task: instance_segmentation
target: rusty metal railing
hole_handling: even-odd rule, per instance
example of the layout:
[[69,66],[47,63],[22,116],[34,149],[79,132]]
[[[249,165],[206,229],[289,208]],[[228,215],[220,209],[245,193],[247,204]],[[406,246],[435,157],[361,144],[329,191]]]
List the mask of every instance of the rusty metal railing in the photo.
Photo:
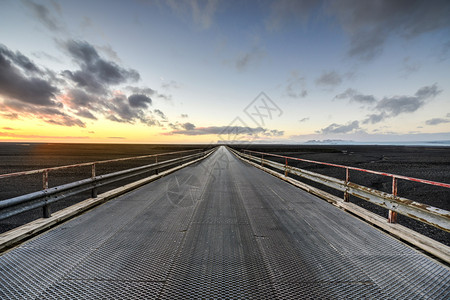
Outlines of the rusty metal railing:
[[[450,184],[388,173],[375,171],[348,166],[292,157],[249,150],[243,150],[243,152],[234,151],[236,154],[260,164],[262,166],[266,165],[281,171],[287,177],[289,173],[327,186],[338,190],[344,192],[343,201],[348,203],[350,194],[351,195],[388,209],[389,211],[387,219],[389,223],[397,223],[397,213],[398,213],[436,227],[443,230],[450,232],[450,212],[445,210],[414,201],[398,196],[397,189],[397,184],[399,179],[448,188],[450,188]],[[390,194],[350,182],[349,170],[351,170],[384,176],[392,178],[392,191]],[[345,169],[345,180],[341,180],[336,178],[294,167],[289,165],[290,160],[335,167]],[[263,157],[276,157],[284,160],[284,164],[265,159]]]
[[[152,171],[154,171],[157,175],[160,169],[205,156],[216,149],[211,149],[207,151],[200,149],[189,150],[140,156],[115,159],[76,164],[56,167],[34,170],[4,174],[0,174],[0,179],[36,174],[42,174],[43,188],[42,190],[8,199],[0,200],[0,220],[7,218],[32,209],[42,207],[43,211],[43,217],[47,218],[51,216],[49,206],[50,204],[73,195],[90,190],[93,198],[97,197],[97,188],[105,185]],[[52,171],[91,166],[91,173],[89,178],[49,188],[49,173]],[[96,166],[100,164],[130,160],[149,158],[155,157],[155,163],[102,175],[96,175]],[[158,157],[176,155],[180,157],[158,162]],[[184,155],[190,152],[194,152],[194,154]]]

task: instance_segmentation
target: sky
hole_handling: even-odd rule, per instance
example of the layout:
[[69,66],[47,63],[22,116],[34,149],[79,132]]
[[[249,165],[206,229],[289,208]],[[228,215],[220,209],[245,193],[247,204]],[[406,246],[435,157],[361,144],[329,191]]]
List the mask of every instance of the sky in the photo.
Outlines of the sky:
[[299,143],[310,141],[336,140],[375,143],[450,140],[450,0],[377,0],[292,1],[144,0],[117,1],[83,0],[0,0],[0,141],[19,142],[146,143],[214,143],[218,142]]

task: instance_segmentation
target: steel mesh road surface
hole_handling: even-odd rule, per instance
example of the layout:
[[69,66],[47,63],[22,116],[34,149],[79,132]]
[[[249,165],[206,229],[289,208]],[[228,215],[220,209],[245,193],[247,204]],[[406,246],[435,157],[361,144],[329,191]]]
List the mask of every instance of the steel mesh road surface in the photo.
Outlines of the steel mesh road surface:
[[183,169],[100,206],[35,238],[0,256],[0,299],[31,299],[96,298],[125,299],[260,299],[264,298],[295,299],[377,298],[382,299],[450,299],[450,273],[449,269],[357,219],[313,196],[238,160],[226,148],[222,147],[211,156],[198,164]]

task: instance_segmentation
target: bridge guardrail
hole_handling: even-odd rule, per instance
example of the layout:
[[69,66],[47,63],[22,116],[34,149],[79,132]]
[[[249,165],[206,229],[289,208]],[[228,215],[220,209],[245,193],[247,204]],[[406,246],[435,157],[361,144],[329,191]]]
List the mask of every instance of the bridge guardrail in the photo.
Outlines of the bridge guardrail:
[[[398,179],[406,180],[448,188],[450,188],[450,184],[421,179],[399,175],[334,164],[303,159],[255,151],[247,150],[241,152],[234,150],[233,152],[246,159],[254,161],[262,166],[266,165],[283,172],[286,178],[290,173],[335,189],[344,192],[343,202],[349,202],[349,194],[382,207],[389,209],[388,223],[396,223],[397,213],[401,214],[419,221],[436,227],[445,231],[450,232],[450,212],[445,210],[397,196],[397,183]],[[350,182],[349,170],[351,170],[392,177],[392,193],[390,194]],[[342,168],[346,169],[346,180],[342,180],[291,166],[287,162],[293,160]],[[263,157],[276,157],[285,159],[285,164],[272,161]],[[251,155],[255,154],[260,156]]]
[[[205,156],[216,149],[204,151],[200,149],[189,150],[149,155],[100,161],[49,168],[5,174],[0,174],[0,179],[33,174],[42,174],[43,178],[43,190],[3,200],[0,201],[0,220],[37,208],[43,207],[43,217],[48,219],[51,215],[49,205],[53,203],[82,192],[90,190],[92,198],[97,198],[97,188],[112,183],[152,171],[158,173],[159,169],[199,158]],[[91,166],[91,177],[89,178],[49,188],[48,185],[49,172],[57,170],[80,167]],[[136,159],[149,158],[155,156],[155,163],[102,175],[95,176],[96,165],[101,164]],[[199,152],[187,155],[181,157],[158,162],[158,157],[170,155],[181,155],[190,152]]]

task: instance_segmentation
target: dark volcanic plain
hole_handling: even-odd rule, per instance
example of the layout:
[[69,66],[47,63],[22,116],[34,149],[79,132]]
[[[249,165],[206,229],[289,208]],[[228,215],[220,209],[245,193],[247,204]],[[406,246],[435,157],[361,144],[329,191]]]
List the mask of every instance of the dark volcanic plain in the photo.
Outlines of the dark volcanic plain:
[[[450,147],[379,146],[331,145],[254,145],[232,145],[236,150],[245,149],[344,165],[447,183],[450,183]],[[0,174],[87,162],[184,150],[210,148],[212,145],[139,145],[117,144],[34,144],[0,143]],[[397,195],[450,211],[450,189],[399,180]],[[10,179],[0,179],[0,200],[6,199],[42,189],[42,177],[35,175],[31,175]],[[352,171],[350,171],[350,181],[375,189],[390,193],[392,188],[391,178]],[[399,223],[433,238],[450,246],[450,234],[403,216],[399,216]],[[84,167],[49,173],[49,185],[54,186],[90,177],[90,167]],[[322,174],[344,179],[346,171],[338,168],[295,161],[292,165]],[[97,174],[99,175],[154,162],[154,158],[135,161],[128,161],[97,166]],[[4,232],[41,216],[39,209],[0,222],[0,232]],[[350,201],[383,216],[387,216],[387,210],[357,198],[351,197]],[[53,211],[66,207],[89,197],[88,192],[51,206]],[[342,193],[306,180],[301,180],[337,196],[342,197]],[[121,182],[101,189],[99,193],[125,183]]]

